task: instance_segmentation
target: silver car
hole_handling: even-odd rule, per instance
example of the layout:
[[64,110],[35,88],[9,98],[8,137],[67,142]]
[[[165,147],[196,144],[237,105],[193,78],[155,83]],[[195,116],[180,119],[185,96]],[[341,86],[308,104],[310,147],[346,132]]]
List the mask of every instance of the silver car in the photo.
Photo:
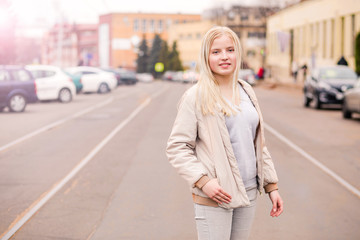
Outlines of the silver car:
[[343,117],[348,119],[352,117],[352,113],[359,113],[360,115],[360,77],[355,84],[354,87],[355,88],[350,89],[345,92],[343,106],[342,104],[342,109]]

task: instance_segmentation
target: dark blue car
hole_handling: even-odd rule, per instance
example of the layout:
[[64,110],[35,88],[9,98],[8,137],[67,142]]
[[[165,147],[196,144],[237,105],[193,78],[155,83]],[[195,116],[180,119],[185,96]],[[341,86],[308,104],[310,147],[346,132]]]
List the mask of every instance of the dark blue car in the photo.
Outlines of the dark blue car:
[[27,103],[32,103],[37,101],[36,88],[35,80],[30,72],[20,66],[0,65],[0,112],[4,110],[7,106],[11,112],[22,112],[25,110]]

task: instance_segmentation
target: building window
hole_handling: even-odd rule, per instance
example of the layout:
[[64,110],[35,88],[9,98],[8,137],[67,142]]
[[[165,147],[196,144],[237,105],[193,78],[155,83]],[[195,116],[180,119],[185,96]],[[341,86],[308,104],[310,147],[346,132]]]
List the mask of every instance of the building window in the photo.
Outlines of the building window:
[[242,14],[240,18],[242,22],[243,21],[247,21],[249,17],[247,16],[249,15]]
[[341,34],[340,32],[341,40],[341,55],[344,55],[344,43],[345,27],[345,19],[343,16],[341,19]]
[[169,29],[169,28],[172,24],[172,19],[168,19],[166,22],[166,28]]
[[326,58],[326,53],[327,49],[326,47],[327,45],[326,46],[327,41],[326,43],[327,35],[327,25],[325,20],[323,23],[323,58]]
[[158,32],[161,33],[163,32],[163,20],[159,20],[158,23]]
[[334,51],[335,43],[334,45],[335,37],[335,20],[333,19],[331,19],[331,31],[330,42],[331,40],[330,49],[330,58],[333,58],[334,56]]
[[355,14],[351,15],[351,56],[354,56],[355,50],[355,41],[356,37],[355,26],[355,15],[353,15]]
[[152,18],[149,23],[149,30],[150,32],[154,32],[155,30],[155,25],[154,27],[155,23],[155,22]]
[[320,27],[320,22],[317,22],[316,25],[316,47],[317,47],[316,51],[319,56],[321,49],[321,47],[320,49],[321,45],[321,41],[320,40],[321,36]]
[[265,38],[266,36],[265,32],[248,32],[248,38]]
[[147,25],[146,19],[143,19],[142,22],[142,32],[144,32],[145,33],[147,29],[146,23]]
[[129,26],[129,20],[127,16],[126,16],[124,17],[123,18],[123,23],[127,26]]
[[255,57],[256,55],[256,54],[255,50],[248,50],[247,53],[247,57]]
[[133,24],[133,30],[134,32],[138,32],[139,30],[139,20],[138,19],[134,19]]

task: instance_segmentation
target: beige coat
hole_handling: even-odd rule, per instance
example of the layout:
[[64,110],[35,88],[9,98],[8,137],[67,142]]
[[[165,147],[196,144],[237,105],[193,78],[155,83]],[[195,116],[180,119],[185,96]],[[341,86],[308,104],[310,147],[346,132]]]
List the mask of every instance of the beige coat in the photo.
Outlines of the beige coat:
[[[185,92],[180,102],[178,112],[167,146],[167,155],[170,162],[178,171],[181,176],[186,180],[191,187],[193,198],[195,203],[212,206],[217,206],[217,203],[208,197],[201,189],[210,179],[216,178],[223,189],[233,197],[229,204],[224,203],[218,206],[225,208],[235,208],[249,205],[250,204],[233,151],[228,131],[225,122],[225,116],[219,111],[215,115],[209,114],[204,116],[196,104],[197,84]],[[271,157],[265,145],[263,118],[254,92],[251,86],[244,81],[239,80],[245,91],[249,96],[259,115],[260,123],[257,128],[256,137],[254,142],[257,160],[257,174],[258,186],[259,192],[264,187],[266,193],[276,189],[278,180]]]

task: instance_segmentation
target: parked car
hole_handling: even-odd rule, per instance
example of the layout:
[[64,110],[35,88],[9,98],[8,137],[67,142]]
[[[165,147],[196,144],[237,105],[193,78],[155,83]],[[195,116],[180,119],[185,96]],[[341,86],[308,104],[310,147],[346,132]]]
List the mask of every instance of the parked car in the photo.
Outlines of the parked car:
[[243,80],[250,84],[252,86],[256,85],[256,76],[253,70],[251,69],[241,69],[240,68],[238,77]]
[[76,89],[76,93],[80,93],[83,87],[83,85],[81,81],[81,76],[78,75],[78,76],[72,74],[68,72],[67,73],[64,69],[64,71],[72,80],[75,85]]
[[184,78],[183,78],[184,76],[183,71],[176,71],[172,78],[172,81],[177,82],[183,82]]
[[113,73],[115,76],[117,80],[117,85],[121,85],[122,84],[121,81],[121,77],[119,72],[118,69],[110,68],[100,68],[103,70],[107,72]]
[[136,76],[136,73],[133,71],[122,69],[118,69],[117,72],[119,73],[120,77],[120,84],[132,85],[137,83],[138,80]]
[[133,71],[128,70],[119,68],[101,68],[102,70],[113,73],[115,76],[117,80],[117,85],[124,85],[122,84],[130,85],[135,84],[138,80],[136,76],[136,73]]
[[117,80],[114,74],[110,72],[105,71],[98,68],[86,66],[80,66],[76,67],[66,68],[65,71],[68,72],[73,75],[81,77],[81,81],[83,85],[82,91],[85,93],[92,92],[102,93],[106,93],[111,91],[117,87]]
[[53,100],[57,100],[61,102],[66,103],[70,102],[76,94],[76,89],[75,85],[70,77],[60,68],[55,66],[43,65],[27,65],[25,68],[31,72],[35,79],[37,88],[37,96],[40,101]]
[[342,108],[343,117],[348,119],[352,117],[352,113],[359,113],[360,115],[360,78],[359,78],[353,88],[346,91],[345,94],[343,103]]
[[137,73],[136,76],[136,78],[139,80],[137,81],[149,83],[154,81],[154,78],[152,74],[148,73]]
[[163,74],[162,79],[165,80],[172,81],[174,80],[174,76],[178,73],[175,71],[167,71]]
[[308,107],[312,101],[316,109],[320,109],[325,104],[342,104],[344,97],[344,93],[347,89],[352,88],[356,81],[357,77],[356,73],[350,68],[346,66],[332,66],[328,67],[321,67],[313,69],[306,80],[303,87],[304,95],[304,106]]
[[0,67],[0,112],[4,110],[7,106],[10,112],[22,112],[26,109],[27,103],[32,103],[37,101],[36,86],[35,80],[30,72],[24,68],[19,66],[10,66],[4,65]]
[[182,81],[185,83],[195,83],[197,82],[199,78],[199,74],[196,72],[191,70],[187,70],[183,72]]

